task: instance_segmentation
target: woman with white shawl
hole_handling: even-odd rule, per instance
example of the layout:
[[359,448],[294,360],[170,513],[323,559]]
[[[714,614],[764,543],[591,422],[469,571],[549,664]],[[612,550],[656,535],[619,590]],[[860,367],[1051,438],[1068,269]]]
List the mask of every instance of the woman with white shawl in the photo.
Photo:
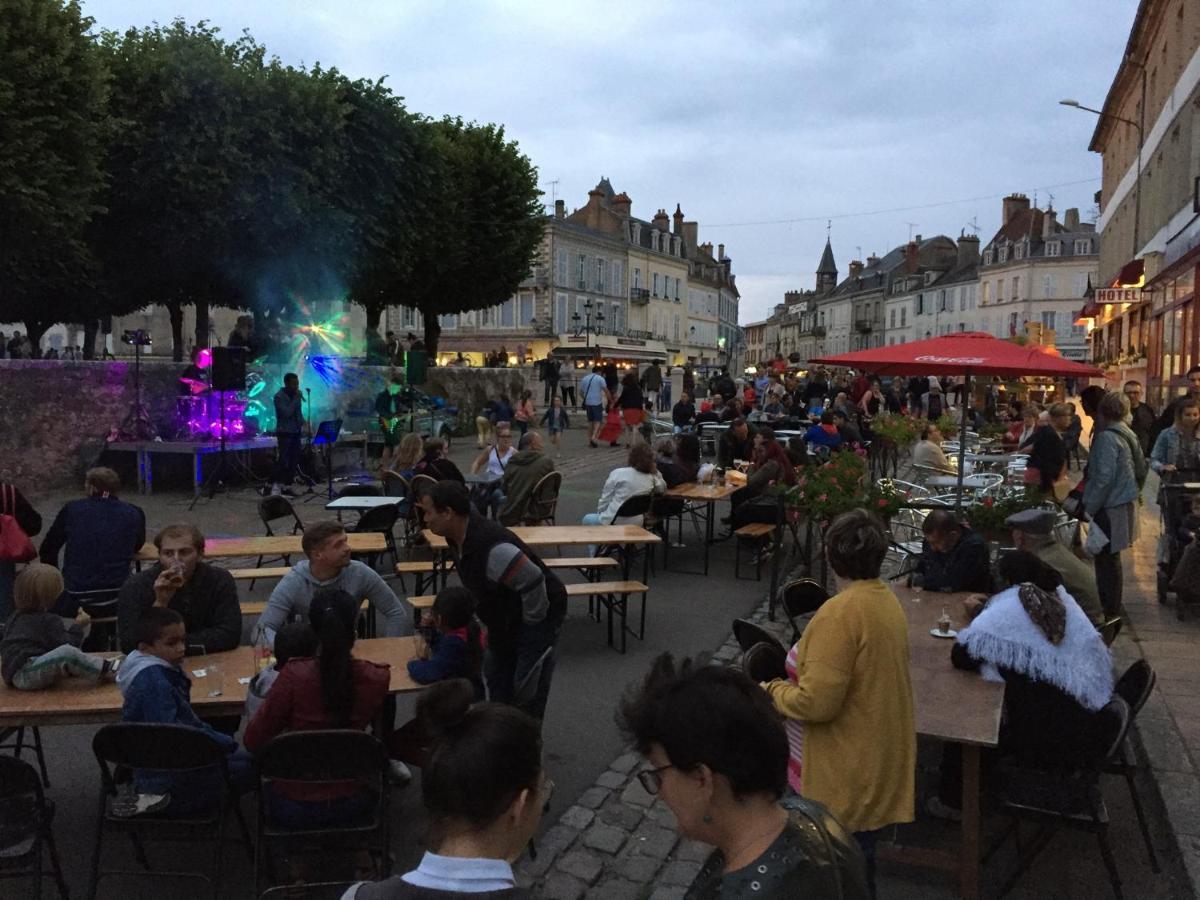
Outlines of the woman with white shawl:
[[[1072,596],[1064,589],[1059,573],[1028,552],[1015,551],[1007,553],[998,564],[1001,580],[1011,585],[983,603],[976,601],[973,621],[959,633],[950,655],[956,668],[979,671],[985,679],[1003,681],[1006,686],[998,755],[1012,755],[1029,765],[1078,759],[1099,726],[1101,711],[1111,698],[1114,684],[1111,655],[1101,636]],[[953,818],[961,803],[961,756],[959,746],[949,744],[943,757],[939,794],[926,804],[933,815]],[[984,761],[995,764],[997,753]]]

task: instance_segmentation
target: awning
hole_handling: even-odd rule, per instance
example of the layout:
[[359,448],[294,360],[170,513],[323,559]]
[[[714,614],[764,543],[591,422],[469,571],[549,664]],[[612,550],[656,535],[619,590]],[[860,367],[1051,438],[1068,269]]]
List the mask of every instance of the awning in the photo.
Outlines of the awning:
[[571,356],[590,356],[598,354],[607,357],[641,360],[666,359],[669,353],[662,341],[649,340],[608,335],[592,336],[590,343],[584,335],[563,334],[553,352]]
[[1114,288],[1118,288],[1122,286],[1135,286],[1140,285],[1144,277],[1144,272],[1145,262],[1143,258],[1139,258],[1127,262],[1122,268],[1116,279],[1110,286]]

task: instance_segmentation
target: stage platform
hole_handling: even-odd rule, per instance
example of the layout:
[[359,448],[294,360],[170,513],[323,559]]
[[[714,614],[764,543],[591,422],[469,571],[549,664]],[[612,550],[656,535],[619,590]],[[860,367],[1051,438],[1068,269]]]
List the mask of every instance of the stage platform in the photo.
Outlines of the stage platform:
[[[157,454],[180,454],[192,456],[193,490],[196,497],[200,495],[203,482],[203,455],[220,452],[221,446],[220,441],[119,441],[107,443],[107,450],[135,453],[136,465],[139,494],[151,494],[153,489],[152,455]],[[225,446],[227,452],[249,454],[257,450],[275,451],[277,441],[272,437],[226,439]]]

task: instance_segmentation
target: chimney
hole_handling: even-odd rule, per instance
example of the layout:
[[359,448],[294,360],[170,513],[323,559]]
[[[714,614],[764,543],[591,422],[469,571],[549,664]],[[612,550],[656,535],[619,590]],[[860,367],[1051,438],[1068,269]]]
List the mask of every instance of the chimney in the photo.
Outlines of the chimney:
[[664,232],[668,231],[669,219],[664,209],[659,208],[652,221],[655,227]]
[[879,261],[879,257],[873,253],[866,259],[866,267],[874,267]]
[[565,218],[565,201],[562,199],[556,199],[554,206],[554,215],[556,219],[561,219]]
[[907,269],[911,272],[915,271],[918,266],[919,246],[916,241],[910,241],[905,248],[905,260]]
[[713,246],[711,242],[705,242],[704,244],[700,245],[700,249],[707,255],[712,256],[712,252]]
[[1017,214],[1030,208],[1030,202],[1026,195],[1018,193],[1013,193],[1002,200],[1002,226],[1008,224]]
[[791,306],[801,301],[803,297],[802,291],[786,291],[784,297],[785,306]]
[[1052,207],[1048,207],[1043,216],[1041,238],[1046,240],[1052,237],[1055,231],[1056,221],[1056,214]]
[[588,192],[588,202],[586,208],[586,226],[593,229],[599,229],[600,225],[604,196],[603,192],[597,188],[595,188]]
[[631,199],[624,191],[615,196],[611,202],[611,209],[619,215],[626,217],[631,216]]
[[960,235],[957,247],[957,255],[956,268],[964,268],[979,264],[980,240],[976,235]]
[[717,260],[725,260],[725,245],[721,242],[718,246],[718,251]]
[[684,241],[688,248],[694,250],[698,248],[698,222],[683,222],[683,233]]
[[854,278],[858,277],[861,273],[864,267],[863,261],[858,260],[852,260],[849,264],[849,268],[848,273],[849,277]]
[[1070,208],[1065,211],[1063,224],[1066,231],[1075,231],[1079,230],[1080,223],[1079,216],[1079,212],[1078,208]]
[[673,215],[673,233],[682,236],[683,232],[683,225],[684,215],[681,210],[680,205],[677,203],[676,209]]

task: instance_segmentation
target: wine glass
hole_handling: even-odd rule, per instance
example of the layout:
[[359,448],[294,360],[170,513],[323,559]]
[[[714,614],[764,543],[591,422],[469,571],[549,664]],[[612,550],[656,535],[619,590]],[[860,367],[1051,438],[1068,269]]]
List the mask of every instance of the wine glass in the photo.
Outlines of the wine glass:
[[918,572],[913,572],[910,577],[910,585],[912,593],[910,598],[912,603],[920,603],[921,599],[920,593],[924,585],[924,577],[922,573]]

